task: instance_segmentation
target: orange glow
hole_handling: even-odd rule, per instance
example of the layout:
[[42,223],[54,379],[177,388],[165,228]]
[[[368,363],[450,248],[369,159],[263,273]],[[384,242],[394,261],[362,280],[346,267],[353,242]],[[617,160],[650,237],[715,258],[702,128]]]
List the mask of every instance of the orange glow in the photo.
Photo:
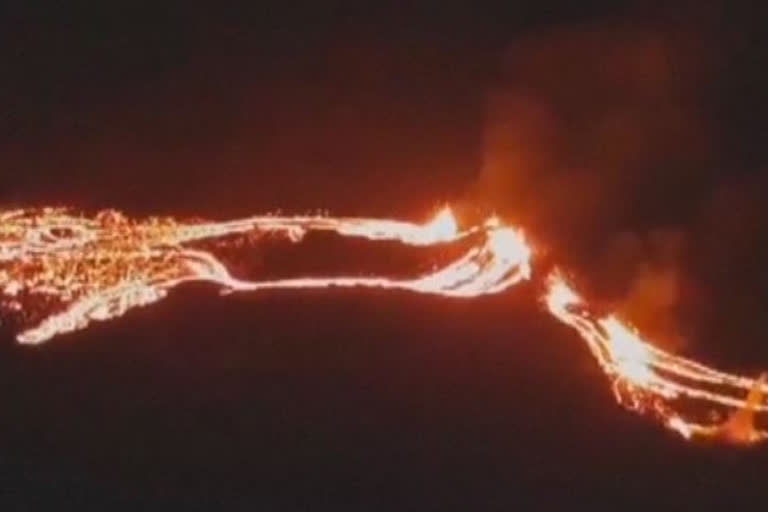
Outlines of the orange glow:
[[[459,231],[451,209],[445,208],[425,225],[388,219],[336,218],[321,216],[259,216],[224,222],[183,223],[170,218],[154,218],[136,222],[115,211],[104,211],[92,218],[72,215],[65,210],[48,208],[40,210],[17,210],[0,214],[0,307],[29,314],[36,312],[42,316],[42,321],[18,334],[17,340],[29,344],[41,343],[59,334],[85,328],[94,320],[107,320],[121,315],[132,308],[153,303],[163,298],[171,288],[188,281],[208,281],[217,283],[227,292],[283,288],[363,287],[395,289],[454,297],[469,297],[501,291],[530,276],[529,253],[521,234],[511,228],[490,225]],[[471,235],[480,241],[461,257],[444,267],[414,279],[352,276],[332,277],[305,277],[267,281],[245,281],[232,276],[229,270],[213,253],[189,247],[192,242],[218,239],[227,235],[279,233],[298,243],[307,231],[332,231],[342,236],[394,241],[413,246],[428,246],[457,241]]]
[[[103,211],[93,217],[78,216],[62,209],[0,211],[0,309],[20,315],[27,325],[17,336],[19,343],[38,344],[64,333],[85,328],[92,322],[113,319],[136,307],[151,304],[165,297],[172,288],[187,281],[206,281],[218,284],[224,293],[277,289],[352,287],[395,289],[447,297],[467,298],[504,291],[530,277],[532,252],[522,232],[493,216],[482,224],[461,231],[449,207],[442,210],[430,221],[422,224],[390,219],[338,218],[323,216],[257,216],[222,222],[182,222],[168,217],[134,221],[115,211]],[[577,331],[610,381],[617,401],[631,410],[648,413],[685,438],[708,438],[736,444],[749,444],[768,438],[768,434],[754,425],[755,415],[768,411],[764,396],[768,388],[765,375],[758,379],[722,372],[688,359],[665,352],[644,339],[641,334],[614,315],[595,315],[588,304],[557,272],[548,277],[544,304],[553,316]],[[212,251],[191,246],[203,240],[214,246],[226,236],[256,237],[270,233],[282,235],[296,244],[310,231],[328,231],[346,237],[393,241],[410,246],[433,246],[465,240],[473,242],[464,254],[443,267],[412,279],[395,279],[379,276],[302,277],[256,281],[238,279]],[[700,421],[696,411],[728,413],[726,421]]]
[[[545,300],[548,310],[557,318],[577,330],[612,383],[618,402],[634,410],[648,411],[659,417],[665,425],[686,438],[699,437],[713,438],[730,443],[747,444],[764,439],[768,433],[756,428],[753,421],[755,412],[768,410],[763,395],[767,388],[763,378],[756,380],[741,376],[724,373],[687,359],[664,352],[642,339],[641,335],[614,316],[594,317],[582,298],[572,290],[561,276],[552,273],[549,278],[549,287]],[[694,405],[707,408],[720,407],[731,411],[729,419],[722,423],[705,424],[686,419],[682,411]]]

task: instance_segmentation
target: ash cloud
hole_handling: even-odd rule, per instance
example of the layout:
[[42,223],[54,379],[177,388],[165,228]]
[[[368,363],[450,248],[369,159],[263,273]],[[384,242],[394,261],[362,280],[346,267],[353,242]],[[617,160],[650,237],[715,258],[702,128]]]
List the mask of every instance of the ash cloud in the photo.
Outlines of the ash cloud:
[[555,30],[526,37],[508,46],[496,84],[488,93],[482,170],[469,198],[529,228],[555,260],[575,269],[592,283],[591,295],[604,301],[661,344],[678,346],[686,336],[679,326],[679,305],[689,295],[698,293],[695,280],[684,270],[686,255],[690,250],[690,213],[707,193],[705,177],[718,158],[717,133],[707,106],[713,91],[711,78],[718,69],[717,39],[705,25],[650,24],[646,27],[627,26],[613,27],[594,26]]

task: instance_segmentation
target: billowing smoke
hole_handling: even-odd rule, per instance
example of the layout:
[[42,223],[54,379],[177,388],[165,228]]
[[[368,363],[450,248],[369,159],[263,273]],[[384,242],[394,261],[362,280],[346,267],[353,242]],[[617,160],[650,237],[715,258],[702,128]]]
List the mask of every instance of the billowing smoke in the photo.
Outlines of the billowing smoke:
[[607,279],[618,286],[611,295],[616,298],[615,310],[618,314],[640,327],[647,336],[666,348],[680,348],[686,341],[683,333],[679,327],[679,313],[686,276],[683,271],[684,263],[682,259],[686,239],[681,231],[672,229],[660,229],[643,236],[631,233],[624,233],[613,238],[604,252],[599,267],[608,271]]
[[527,227],[563,263],[577,268],[595,285],[594,294],[617,308],[621,315],[664,344],[677,346],[682,342],[677,309],[691,279],[682,271],[688,244],[686,211],[694,210],[706,184],[699,178],[717,155],[712,122],[706,109],[708,78],[715,70],[715,52],[707,52],[714,39],[700,28],[650,24],[646,27],[587,27],[539,33],[512,43],[506,53],[496,85],[488,93],[482,172],[470,196],[473,202],[482,204]]

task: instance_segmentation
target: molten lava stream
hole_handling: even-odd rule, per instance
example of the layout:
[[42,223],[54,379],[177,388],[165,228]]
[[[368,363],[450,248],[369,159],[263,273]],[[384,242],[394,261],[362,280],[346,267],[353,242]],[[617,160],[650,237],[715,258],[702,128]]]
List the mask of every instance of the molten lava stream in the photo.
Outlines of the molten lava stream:
[[[572,289],[557,272],[548,277],[548,291],[545,298],[546,307],[555,317],[575,329],[582,337],[600,366],[612,382],[617,400],[630,409],[651,412],[659,417],[665,425],[687,438],[698,437],[714,438],[731,443],[748,444],[767,438],[768,432],[757,429],[754,424],[754,413],[768,411],[763,395],[767,389],[764,377],[754,380],[747,377],[721,372],[691,360],[670,354],[642,339],[641,335],[614,316],[594,317],[583,299]],[[696,401],[710,407],[724,407],[733,411],[725,422],[704,424],[687,419],[682,412],[687,401]]]
[[[104,211],[92,218],[74,215],[62,209],[47,208],[40,210],[17,210],[0,214],[0,307],[19,312],[26,318],[40,317],[37,323],[17,335],[19,342],[31,344],[40,343],[59,334],[87,327],[91,321],[115,318],[132,308],[153,303],[164,297],[171,288],[188,281],[209,281],[219,284],[227,293],[267,289],[345,287],[361,287],[408,290],[413,292],[465,298],[501,291],[530,276],[530,251],[521,233],[492,219],[481,225],[460,232],[451,211],[446,208],[431,221],[423,224],[387,219],[337,218],[322,216],[258,216],[223,222],[183,222],[170,218],[152,218],[141,221],[132,220],[115,211]],[[214,242],[233,235],[251,236],[268,233],[281,234],[298,243],[308,231],[329,231],[345,237],[357,237],[373,241],[388,240],[411,246],[431,246],[458,241],[472,235],[480,241],[458,259],[435,271],[412,279],[394,279],[382,276],[301,277],[261,281],[237,279],[214,252],[190,247],[193,242],[204,241]]]
[[[116,318],[132,308],[157,302],[176,286],[186,281],[207,281],[219,284],[224,292],[337,287],[396,289],[448,297],[466,298],[501,292],[530,277],[531,251],[522,233],[491,218],[483,224],[460,231],[450,210],[445,208],[432,221],[422,224],[389,219],[339,218],[324,216],[257,216],[222,222],[182,222],[169,217],[132,220],[115,211],[104,211],[91,218],[75,215],[63,209],[0,211],[0,310],[19,315],[27,326],[16,336],[21,343],[38,344],[64,332],[86,328],[92,321]],[[556,273],[549,276],[545,303],[550,313],[579,333],[610,380],[618,401],[633,410],[653,412],[668,427],[688,438],[698,436],[745,444],[768,437],[753,425],[755,413],[768,411],[763,395],[767,388],[763,377],[757,380],[723,372],[656,348],[615,316],[595,316],[582,298]],[[256,238],[272,232],[297,243],[310,231],[328,232],[375,242],[384,240],[410,246],[424,247],[469,240],[467,251],[445,266],[415,278],[395,279],[390,277],[350,275],[335,277],[309,276],[268,280],[237,279],[214,252],[233,237]],[[696,423],[685,411],[691,403],[733,411],[725,422]],[[213,247],[207,250],[190,246],[202,240]]]

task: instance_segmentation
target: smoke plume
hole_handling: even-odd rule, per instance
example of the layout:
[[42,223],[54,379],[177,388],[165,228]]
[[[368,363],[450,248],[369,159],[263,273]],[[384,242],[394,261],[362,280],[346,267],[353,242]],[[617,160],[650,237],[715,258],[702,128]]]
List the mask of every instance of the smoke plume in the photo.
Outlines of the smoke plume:
[[651,25],[647,28],[625,27],[588,27],[540,33],[514,42],[506,53],[497,82],[488,93],[482,171],[470,198],[526,226],[564,263],[574,267],[595,283],[594,295],[609,302],[622,316],[663,343],[679,346],[683,337],[678,326],[677,308],[690,279],[682,270],[687,248],[685,214],[700,191],[691,186],[716,155],[715,135],[705,107],[707,78],[713,71],[713,53],[704,52],[707,39],[699,28]]

